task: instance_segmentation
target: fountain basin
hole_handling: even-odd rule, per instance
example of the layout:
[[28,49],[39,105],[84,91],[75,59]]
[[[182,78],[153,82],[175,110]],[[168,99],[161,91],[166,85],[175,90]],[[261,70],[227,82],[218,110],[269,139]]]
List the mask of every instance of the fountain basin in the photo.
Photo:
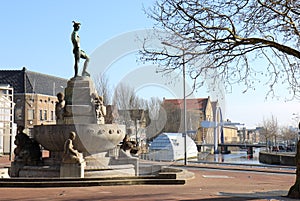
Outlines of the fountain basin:
[[60,125],[44,125],[34,126],[33,131],[33,138],[47,150],[57,152],[64,152],[64,145],[65,141],[69,138],[69,134],[72,130],[77,134],[76,138],[73,143],[74,143],[74,148],[80,152],[92,154],[103,152],[115,148],[123,139],[125,135],[125,125],[109,124],[64,124]]

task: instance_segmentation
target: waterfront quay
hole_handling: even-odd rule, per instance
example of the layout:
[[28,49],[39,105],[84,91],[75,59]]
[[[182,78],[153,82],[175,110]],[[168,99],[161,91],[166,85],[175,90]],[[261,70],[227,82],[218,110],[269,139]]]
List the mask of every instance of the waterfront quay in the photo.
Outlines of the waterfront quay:
[[[182,185],[134,185],[81,187],[39,188],[0,188],[1,192],[0,201],[17,200],[80,200],[84,201],[101,200],[145,200],[149,201],[154,200],[179,200],[194,201],[198,200],[207,201],[222,201],[231,200],[235,201],[254,200],[293,200],[286,197],[289,189],[294,183],[295,179],[294,169],[288,170],[265,168],[263,172],[261,168],[252,167],[251,168],[243,167],[230,167],[224,168],[223,164],[196,164],[188,163],[187,167],[180,164],[172,163],[168,165],[184,168],[187,168],[190,172],[194,173],[194,178],[187,180],[186,184]],[[7,156],[2,156],[0,159],[0,166],[2,170],[8,167],[10,163]]]

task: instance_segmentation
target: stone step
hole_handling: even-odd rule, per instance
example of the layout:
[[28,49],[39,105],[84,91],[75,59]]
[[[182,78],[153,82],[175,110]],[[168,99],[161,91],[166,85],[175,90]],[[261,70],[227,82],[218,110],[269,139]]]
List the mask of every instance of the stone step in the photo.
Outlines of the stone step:
[[157,177],[113,177],[109,178],[95,178],[71,179],[73,178],[67,179],[11,179],[0,179],[0,186],[3,187],[72,187],[103,186],[126,185],[181,185],[185,184],[185,180],[173,179],[164,179]]
[[129,169],[129,168],[133,169],[134,167],[134,165],[130,164],[125,164],[123,165],[109,165],[105,167],[101,166],[87,166],[85,167],[85,171],[101,170],[116,170]]
[[24,166],[19,172],[19,176],[22,177],[59,177],[60,175],[60,167],[58,166]]

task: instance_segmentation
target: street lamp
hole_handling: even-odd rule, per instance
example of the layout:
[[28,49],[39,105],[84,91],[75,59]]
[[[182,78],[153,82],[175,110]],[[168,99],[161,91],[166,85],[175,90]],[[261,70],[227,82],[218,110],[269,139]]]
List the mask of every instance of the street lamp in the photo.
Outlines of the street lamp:
[[182,59],[183,65],[182,63],[183,73],[183,101],[184,99],[183,108],[183,129],[184,147],[184,165],[187,165],[187,147],[186,126],[187,128],[186,123],[186,94],[185,77],[185,51],[186,49],[182,47],[178,47],[171,44],[167,42],[163,41],[162,44],[168,46],[178,49],[182,51]]
[[130,112],[130,116],[131,120],[133,120],[135,124],[135,134],[136,144],[139,145],[138,136],[138,134],[137,121],[142,119],[143,114],[143,110],[141,109],[133,109],[129,110]]

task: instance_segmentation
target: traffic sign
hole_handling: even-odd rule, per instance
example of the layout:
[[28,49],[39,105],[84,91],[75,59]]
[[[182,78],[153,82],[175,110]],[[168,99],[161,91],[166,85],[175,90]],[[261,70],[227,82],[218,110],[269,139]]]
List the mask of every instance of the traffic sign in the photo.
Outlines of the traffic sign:
[[213,128],[217,126],[215,122],[207,121],[202,121],[201,124],[202,127],[207,128]]
[[230,122],[222,122],[218,123],[210,121],[202,121],[201,124],[202,127],[207,128],[214,128],[218,126],[234,126],[239,125],[243,125],[245,124]]

